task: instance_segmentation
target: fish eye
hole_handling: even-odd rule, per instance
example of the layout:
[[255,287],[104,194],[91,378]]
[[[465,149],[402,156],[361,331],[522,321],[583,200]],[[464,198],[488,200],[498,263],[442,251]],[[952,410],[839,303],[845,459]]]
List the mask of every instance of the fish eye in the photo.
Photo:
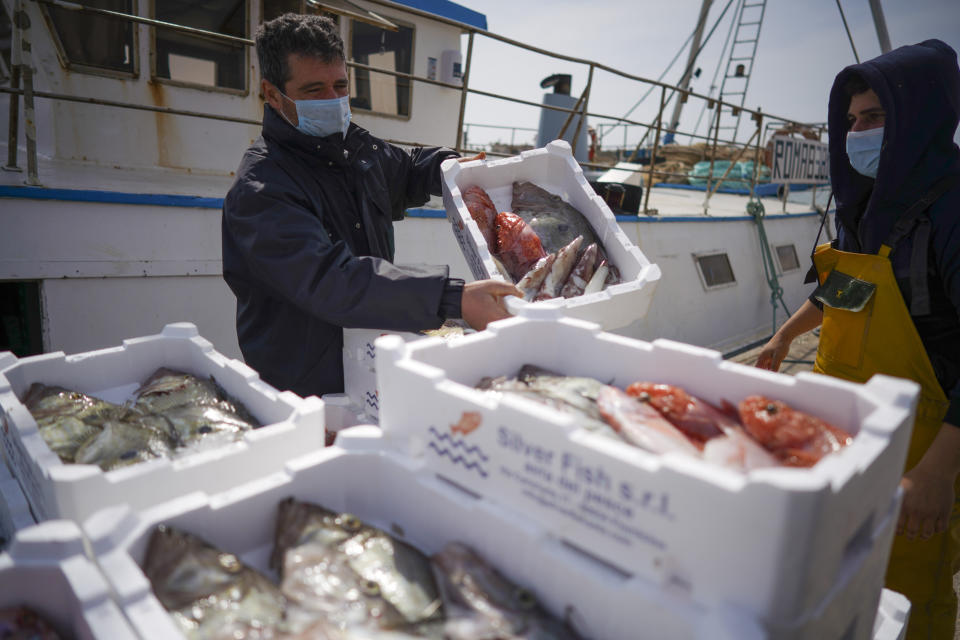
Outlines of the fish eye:
[[776,405],[772,403],[769,403],[765,408],[767,412],[768,413],[772,415],[778,413],[778,409]]
[[214,430],[208,425],[204,425],[200,427],[199,426],[198,433],[203,434],[211,433]]
[[353,532],[359,530],[362,526],[362,522],[355,516],[351,514],[343,514],[340,518],[340,524],[343,529]]
[[532,609],[536,603],[536,600],[531,592],[522,588],[518,588],[515,593],[515,596],[518,603],[523,609]]
[[381,594],[380,589],[378,583],[372,580],[366,580],[361,583],[361,590],[365,595],[370,596],[378,596]]
[[645,391],[640,393],[637,397],[641,402],[649,402],[651,399],[651,395],[647,392]]
[[138,455],[136,450],[128,450],[122,454],[119,458],[122,460],[129,460],[134,458]]

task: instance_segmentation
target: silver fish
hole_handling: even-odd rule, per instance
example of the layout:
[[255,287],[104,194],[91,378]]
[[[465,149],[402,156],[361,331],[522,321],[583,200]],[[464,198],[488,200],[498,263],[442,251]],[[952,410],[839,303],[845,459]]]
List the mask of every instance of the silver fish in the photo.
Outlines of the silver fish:
[[95,464],[105,471],[127,466],[169,454],[174,446],[174,441],[165,422],[157,418],[129,415],[125,420],[109,420],[98,433],[83,443],[76,451],[74,462],[81,464]]
[[63,462],[73,462],[77,451],[85,442],[99,433],[106,421],[116,418],[124,412],[124,408],[85,394],[55,386],[48,386],[38,383],[33,383],[24,398],[24,403],[37,423],[41,436],[53,452],[57,454]]
[[587,219],[575,208],[557,196],[530,182],[513,182],[512,211],[526,221],[540,237],[543,248],[548,254],[557,252],[579,236],[583,236],[585,244],[597,243],[600,247],[600,241]]
[[577,415],[579,426],[601,434],[621,439],[604,420],[596,403],[597,396],[605,384],[593,378],[561,375],[527,363],[520,370],[516,378],[485,378],[476,386],[481,389],[492,390],[519,395],[561,411]]
[[413,547],[394,539],[383,531],[367,525],[351,514],[337,514],[318,505],[297,501],[291,498],[279,505],[273,565],[282,563],[283,591],[304,610],[322,612],[337,619],[340,627],[364,625],[379,629],[400,629],[442,617],[442,608],[428,558]]
[[285,602],[279,590],[268,579],[242,563],[236,555],[219,550],[196,536],[165,526],[160,526],[151,535],[144,561],[143,569],[157,597],[189,639],[235,638],[260,639],[276,638],[278,630],[283,628]]
[[557,257],[539,292],[535,297],[537,301],[554,298],[560,295],[560,290],[576,263],[578,250],[583,241],[583,236],[577,236],[570,243],[559,250]]
[[341,548],[350,560],[350,565],[361,577],[378,584],[384,598],[392,603],[411,624],[442,616],[442,605],[428,558],[418,550],[376,528],[365,526],[361,532],[342,543]]
[[190,374],[165,368],[161,368],[152,374],[137,391],[135,407],[142,413],[162,413],[171,408],[186,405],[206,405],[215,404],[223,398],[214,380],[199,378]]
[[407,624],[407,619],[386,597],[377,581],[364,578],[351,565],[351,560],[339,547],[326,545],[317,538],[287,550],[284,554],[281,589],[282,593],[292,603],[287,616],[293,629],[306,629],[320,618],[340,629],[367,630],[401,628]]
[[432,557],[445,602],[450,612],[445,627],[446,637],[452,640],[494,639],[499,640],[561,640],[579,638],[574,631],[548,614],[539,604],[533,594],[508,580],[467,545],[453,542]]
[[244,432],[254,428],[254,425],[244,420],[239,416],[218,406],[202,405],[184,405],[167,409],[161,416],[168,421],[176,438],[177,445],[181,447],[191,447],[201,442],[208,447],[232,442],[241,438]]
[[77,450],[86,442],[102,431],[102,426],[95,426],[72,416],[65,416],[39,426],[39,433],[49,448],[60,457],[63,462],[74,462]]
[[539,291],[544,281],[548,275],[557,257],[556,254],[549,254],[537,262],[534,266],[516,285],[524,295],[524,300],[528,301],[532,301]]

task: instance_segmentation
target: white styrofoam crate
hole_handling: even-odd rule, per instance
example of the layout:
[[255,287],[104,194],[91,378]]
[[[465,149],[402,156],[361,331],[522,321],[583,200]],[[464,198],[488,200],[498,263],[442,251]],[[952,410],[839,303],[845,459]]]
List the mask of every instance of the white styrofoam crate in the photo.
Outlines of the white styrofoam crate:
[[[863,386],[816,374],[790,376],[724,361],[718,352],[664,340],[648,343],[602,332],[596,324],[556,317],[542,308],[535,317],[519,317],[492,323],[487,331],[447,344],[427,339],[410,345],[386,336],[377,342],[381,404],[380,425],[391,448],[425,460],[442,477],[535,518],[566,543],[593,553],[630,577],[683,590],[699,603],[723,602],[746,608],[767,620],[793,620],[822,602],[885,516],[900,479],[912,426],[918,389],[912,382],[878,375]],[[818,416],[856,435],[852,443],[809,469],[770,468],[741,473],[678,454],[657,455],[577,427],[576,418],[523,398],[475,390],[474,385],[484,376],[514,375],[527,362],[562,374],[592,377],[622,387],[641,380],[675,384],[715,405],[738,403],[747,395],[762,394]]]
[[911,606],[909,600],[904,595],[884,588],[881,596],[876,619],[873,636],[874,640],[904,640]]
[[198,492],[136,514],[125,508],[109,508],[91,517],[83,525],[97,562],[113,589],[119,605],[144,640],[182,638],[173,621],[153,593],[141,567],[151,531],[161,522],[194,533],[266,574],[268,557],[272,548],[277,503],[290,496],[322,505],[332,510],[348,512],[403,539],[430,555],[452,540],[470,545],[509,578],[532,591],[541,603],[556,616],[569,620],[583,637],[595,640],[635,640],[639,621],[652,637],[705,640],[758,640],[768,637],[753,619],[734,609],[706,610],[685,597],[627,577],[594,558],[560,542],[533,521],[442,480],[420,461],[383,453],[382,433],[374,426],[360,426],[342,431],[336,445],[291,461],[286,471],[212,497]]
[[343,332],[343,353],[344,391],[357,406],[374,422],[379,418],[379,397],[376,385],[375,360],[375,339],[385,335],[396,335],[407,341],[422,339],[424,335],[408,332],[401,332],[373,329],[361,329],[345,328]]
[[566,316],[597,322],[606,329],[614,329],[629,325],[646,314],[661,272],[657,264],[652,264],[622,231],[609,207],[588,183],[567,142],[556,139],[542,148],[525,151],[518,156],[496,160],[461,163],[454,160],[445,161],[442,166],[443,202],[458,242],[474,277],[478,279],[492,278],[505,279],[498,270],[479,228],[470,215],[462,196],[462,189],[475,185],[485,190],[499,211],[512,211],[512,184],[516,181],[529,181],[561,198],[583,214],[602,243],[611,263],[619,269],[622,282],[598,292],[572,298],[530,303],[511,297],[506,301],[513,312],[531,305],[562,308]]
[[84,545],[79,525],[69,521],[60,520],[45,522],[18,532],[8,551],[0,555],[0,608],[28,607],[52,625],[61,637],[82,640],[125,640],[138,638],[111,596],[107,583],[99,570],[84,554]]
[[375,420],[363,412],[347,394],[326,394],[322,396],[325,412],[325,427],[327,435],[327,440],[329,444],[333,436],[340,431],[346,428],[358,425],[375,424]]
[[[193,491],[199,484],[217,490],[278,470],[288,458],[324,446],[324,410],[322,401],[315,397],[301,398],[290,392],[280,392],[259,379],[258,374],[242,362],[224,357],[187,322],[167,325],[159,335],[124,340],[122,346],[66,356],[61,351],[22,359],[0,371],[0,415],[3,421],[3,447],[7,460],[38,520],[65,518],[79,521],[104,506],[123,503],[139,509]],[[246,432],[241,440],[222,447],[169,458],[165,457],[106,472],[95,465],[63,463],[45,443],[30,412],[20,401],[33,382],[61,386],[118,403],[125,401],[157,368],[168,367],[201,376],[213,376],[217,383],[265,426]]]
[[[469,544],[510,579],[531,590],[554,615],[569,620],[584,638],[596,640],[635,640],[638,628],[644,630],[643,637],[706,640],[818,640],[843,637],[847,640],[870,640],[873,631],[886,557],[895,518],[886,518],[872,534],[879,542],[850,565],[825,600],[806,617],[766,629],[744,609],[719,604],[711,609],[695,602],[681,589],[660,586],[616,571],[609,564],[560,541],[536,521],[438,477],[424,461],[384,452],[383,433],[372,425],[343,430],[335,446],[292,460],[285,471],[214,496],[198,492],[135,514],[124,508],[105,509],[84,522],[93,553],[132,625],[146,640],[182,637],[154,595],[141,569],[149,537],[156,525],[163,523],[194,533],[274,578],[266,563],[273,545],[276,505],[290,495],[338,511],[346,511],[405,540],[429,554],[440,550],[450,540]],[[898,495],[889,505],[887,516],[897,513]]]
[[856,542],[855,549],[840,568],[836,581],[829,590],[823,600],[799,617],[787,620],[773,619],[767,621],[767,627],[771,635],[779,640],[820,640],[828,638],[859,639],[866,640],[874,638],[888,560],[901,504],[901,492],[897,489],[884,515],[876,524],[876,530],[861,533],[862,539]]
[[0,551],[13,539],[14,534],[19,530],[36,524],[36,520],[31,512],[27,501],[17,481],[12,475],[5,464],[0,463]]

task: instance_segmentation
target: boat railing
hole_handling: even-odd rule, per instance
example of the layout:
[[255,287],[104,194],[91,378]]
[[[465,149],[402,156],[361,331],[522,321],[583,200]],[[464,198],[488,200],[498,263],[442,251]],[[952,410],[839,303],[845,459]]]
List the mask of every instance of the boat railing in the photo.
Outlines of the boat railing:
[[[774,131],[813,132],[822,135],[823,125],[801,122],[751,109],[666,83],[629,73],[595,61],[546,50],[480,28],[387,0],[365,0],[372,4],[394,9],[456,27],[467,35],[467,47],[460,84],[454,84],[399,71],[385,69],[348,60],[348,67],[445,88],[460,94],[456,149],[461,152],[468,151],[464,133],[472,128],[497,127],[511,132],[511,147],[517,131],[533,131],[529,128],[464,123],[468,96],[483,97],[565,113],[566,119],[556,138],[563,138],[573,128],[572,145],[575,155],[581,130],[588,117],[600,121],[607,131],[623,126],[625,143],[627,128],[639,128],[645,132],[628,158],[639,155],[644,144],[651,141],[643,151],[650,153],[642,168],[632,170],[643,174],[644,192],[642,212],[649,215],[657,213],[649,207],[650,186],[666,180],[686,177],[687,173],[672,169],[666,161],[672,150],[671,145],[662,146],[664,134],[684,137],[702,152],[702,160],[711,162],[706,177],[704,213],[708,214],[710,198],[727,179],[735,161],[731,162],[723,176],[715,178],[714,165],[720,159],[732,157],[753,160],[753,173],[746,185],[752,195],[760,178],[759,169],[765,150],[765,141]],[[31,25],[23,6],[33,3],[129,21],[155,29],[173,30],[194,36],[236,45],[253,46],[254,40],[62,0],[15,0],[12,22],[13,44],[9,87],[0,87],[0,93],[10,94],[7,169],[17,170],[17,144],[20,122],[20,99],[23,105],[27,168],[26,184],[40,185],[37,157],[37,126],[34,107],[36,98],[78,102],[120,108],[144,110],[173,115],[258,125],[260,120],[199,111],[34,90]],[[470,83],[474,45],[476,38],[487,38],[556,60],[587,66],[587,84],[572,108],[544,104],[474,87]],[[659,105],[653,120],[645,121],[591,111],[589,107],[595,80],[602,73],[659,93]],[[714,114],[709,130],[704,133],[671,129],[664,119],[664,113],[672,100],[702,102],[702,106]],[[725,111],[735,116],[742,112],[755,123],[748,141],[738,143],[736,130],[732,139],[721,137],[720,115]],[[595,171],[609,169],[612,165],[594,160],[579,163],[585,168]],[[412,146],[440,142],[389,140],[396,144]],[[512,154],[491,149],[488,153],[495,156]]]

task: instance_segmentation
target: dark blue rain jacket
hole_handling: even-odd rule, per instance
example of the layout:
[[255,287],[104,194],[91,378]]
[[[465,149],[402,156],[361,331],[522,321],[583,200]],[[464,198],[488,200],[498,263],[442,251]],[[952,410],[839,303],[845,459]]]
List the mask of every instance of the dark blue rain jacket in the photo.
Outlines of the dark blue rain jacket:
[[[960,151],[953,140],[960,116],[960,72],[955,51],[939,40],[931,40],[902,47],[871,60],[845,68],[836,77],[829,99],[829,136],[831,180],[837,203],[838,249],[851,252],[877,253],[888,237],[897,219],[946,175],[960,175]],[[927,211],[930,221],[927,280],[930,298],[930,313],[912,317],[939,380],[951,402],[946,421],[960,427],[960,183],[941,196]],[[886,113],[883,144],[876,180],[864,177],[851,168],[845,147],[849,98],[843,87],[853,73],[858,73],[877,95]],[[911,305],[910,266],[913,238],[910,234],[894,247],[891,256],[894,273],[908,309]]]
[[399,266],[393,264],[392,225],[408,207],[418,206],[440,191],[440,163],[457,153],[448,149],[435,148],[406,151],[372,136],[369,132],[352,123],[345,137],[338,133],[321,139],[301,133],[266,105],[262,135],[245,153],[224,204],[222,222],[223,276],[237,298],[237,336],[245,361],[273,386],[303,395],[319,395],[343,391],[342,327],[414,331],[439,327],[446,317],[459,318],[462,283],[449,280],[447,266]]

